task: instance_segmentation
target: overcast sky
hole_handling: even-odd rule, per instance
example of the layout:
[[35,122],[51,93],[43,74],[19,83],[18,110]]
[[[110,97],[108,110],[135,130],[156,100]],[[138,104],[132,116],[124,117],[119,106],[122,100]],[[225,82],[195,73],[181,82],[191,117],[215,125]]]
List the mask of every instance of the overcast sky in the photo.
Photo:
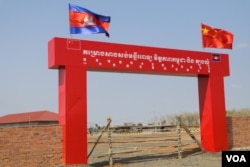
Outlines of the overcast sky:
[[[24,0],[20,1],[14,0],[1,0],[0,18],[1,22],[0,41],[1,45],[0,54],[0,116],[8,114],[44,110],[58,112],[58,75],[57,70],[48,69],[47,42],[54,37],[75,38],[89,40],[127,44],[210,52],[228,53],[230,57],[230,76],[225,78],[226,110],[235,109],[250,108],[250,23],[249,19],[250,11],[250,1],[246,0],[238,1],[233,0],[207,1],[203,0],[197,1],[193,0],[185,1],[177,0],[173,1],[163,0],[128,0],[124,1],[112,0],[74,0],[70,1],[62,0],[44,1]],[[98,124],[103,125],[109,115],[112,119],[114,125],[126,122],[142,123],[146,124],[156,117],[187,112],[198,112],[199,107],[198,98],[197,77],[189,77],[165,76],[95,72],[88,72],[88,121],[90,125]],[[99,14],[111,16],[111,22],[109,31],[110,39],[103,34],[83,35],[76,35],[70,36],[68,21],[68,2],[80,6]],[[203,49],[201,43],[201,32],[200,27],[201,23],[231,31],[234,35],[233,50],[223,49]]]

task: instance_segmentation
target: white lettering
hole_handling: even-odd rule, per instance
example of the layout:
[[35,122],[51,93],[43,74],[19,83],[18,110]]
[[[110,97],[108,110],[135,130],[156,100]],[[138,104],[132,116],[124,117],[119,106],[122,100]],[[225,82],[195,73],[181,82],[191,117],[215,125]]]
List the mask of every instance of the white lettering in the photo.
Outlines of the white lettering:
[[243,154],[240,159],[240,162],[244,161],[245,163],[246,161],[245,156]]
[[231,160],[234,162],[246,162],[245,156],[243,155],[242,154],[240,158],[238,155],[226,155],[226,158],[228,162],[231,162]]
[[232,156],[233,162],[239,162],[239,156],[238,155],[234,155]]
[[228,155],[230,156],[226,155],[227,161],[230,162],[231,162],[232,155]]
[[[210,68],[210,63],[209,59],[193,59],[189,57],[179,57],[165,56],[167,55],[162,56],[155,53],[151,55],[147,55],[141,54],[137,52],[130,52],[126,51],[122,52],[117,52],[98,50],[90,50],[84,49],[82,52],[83,55],[93,57],[111,57],[123,59],[131,59],[135,61],[140,60],[146,60],[150,62],[154,62],[153,61],[161,63],[168,62],[175,63],[179,65],[182,64],[192,64],[196,63],[199,67],[202,65],[207,65],[209,70]],[[227,158],[232,158],[230,157],[229,157]]]

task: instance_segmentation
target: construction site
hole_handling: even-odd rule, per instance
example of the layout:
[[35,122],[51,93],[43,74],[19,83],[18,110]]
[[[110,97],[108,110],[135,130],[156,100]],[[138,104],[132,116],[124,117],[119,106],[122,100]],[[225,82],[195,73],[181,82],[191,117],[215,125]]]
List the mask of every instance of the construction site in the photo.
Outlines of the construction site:
[[[130,165],[135,163],[142,162],[153,161],[161,159],[181,159],[189,155],[201,154],[204,151],[198,139],[199,137],[199,127],[192,127],[192,131],[182,122],[176,126],[168,126],[168,130],[161,131],[158,126],[150,128],[154,129],[155,127],[155,131],[149,131],[145,132],[141,131],[135,131],[123,130],[126,128],[122,126],[123,132],[114,133],[114,128],[110,127],[111,119],[107,119],[107,126],[103,129],[101,133],[97,134],[92,134],[88,135],[88,146],[90,151],[88,156],[89,158],[89,163],[95,166],[103,166],[107,165],[112,166]],[[127,125],[126,129],[130,129]],[[147,126],[146,129],[150,129]]]
[[[165,166],[167,165],[172,167],[187,166],[197,167],[201,166],[205,167],[216,166],[221,166],[221,152],[213,153],[215,152],[205,152],[200,143],[200,133],[199,126],[196,127],[192,126],[186,126],[179,118],[177,125],[169,126],[167,131],[161,131],[155,127],[155,131],[144,131],[136,132],[128,131],[118,133],[114,132],[114,128],[110,126],[111,120],[108,119],[106,127],[99,134],[88,134],[88,149],[89,151],[88,158],[90,166],[97,167],[104,166],[116,166],[114,167],[124,166],[141,167],[148,166],[152,167]],[[235,142],[231,140],[230,149],[241,150],[249,150],[249,147],[237,147]],[[233,149],[233,143],[235,147]]]

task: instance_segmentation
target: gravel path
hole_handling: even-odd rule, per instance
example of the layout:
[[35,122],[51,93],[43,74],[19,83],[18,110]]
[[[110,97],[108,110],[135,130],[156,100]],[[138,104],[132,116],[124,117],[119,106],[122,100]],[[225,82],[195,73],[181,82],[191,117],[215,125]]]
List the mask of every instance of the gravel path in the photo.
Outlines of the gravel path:
[[[165,166],[174,167],[221,167],[221,153],[201,153],[194,155],[190,155],[181,159],[178,159],[175,154],[175,156],[167,155],[159,155],[141,156],[126,158],[118,159],[114,158],[114,167],[167,167]],[[109,163],[107,159],[105,160],[90,164],[91,167],[108,167]]]

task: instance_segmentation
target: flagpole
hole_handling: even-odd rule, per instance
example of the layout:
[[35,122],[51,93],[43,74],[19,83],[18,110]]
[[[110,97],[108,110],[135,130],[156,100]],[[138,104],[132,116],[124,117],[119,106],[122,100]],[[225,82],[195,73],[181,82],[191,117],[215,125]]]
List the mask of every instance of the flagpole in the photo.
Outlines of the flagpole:
[[202,31],[202,24],[203,24],[201,20],[200,24],[201,32],[200,31],[201,35],[201,44],[202,50],[204,53],[205,48],[203,46]]
[[69,14],[70,6],[70,2],[68,5],[68,18],[69,32],[71,40],[73,37],[71,33],[70,32],[70,12]]

